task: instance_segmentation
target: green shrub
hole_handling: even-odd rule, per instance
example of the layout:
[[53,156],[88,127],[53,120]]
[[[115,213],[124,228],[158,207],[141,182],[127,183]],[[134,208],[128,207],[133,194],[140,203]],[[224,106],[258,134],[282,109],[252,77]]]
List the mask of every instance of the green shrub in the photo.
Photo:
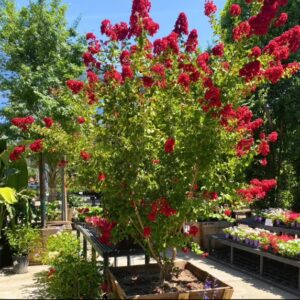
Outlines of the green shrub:
[[72,233],[64,232],[50,237],[47,242],[45,256],[43,262],[50,265],[49,271],[40,273],[37,279],[37,282],[40,288],[42,298],[57,299],[99,299],[101,296],[100,286],[103,281],[102,263],[86,261],[83,257],[80,256],[80,247],[79,242],[76,237]]
[[28,255],[31,250],[37,247],[37,243],[38,244],[40,239],[40,235],[38,230],[28,226],[16,226],[12,229],[7,229],[6,232],[9,244],[16,256],[24,256]]

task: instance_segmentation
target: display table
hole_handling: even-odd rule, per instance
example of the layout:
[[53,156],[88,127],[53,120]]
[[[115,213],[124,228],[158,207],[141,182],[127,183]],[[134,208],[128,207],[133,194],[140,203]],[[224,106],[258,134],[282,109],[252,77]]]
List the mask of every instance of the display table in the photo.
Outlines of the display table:
[[[288,291],[300,295],[300,261],[287,258],[254,248],[226,239],[224,234],[212,235],[210,238],[209,249],[210,257],[237,269],[252,275]],[[224,245],[222,252],[218,249],[212,249],[211,244],[212,240],[221,244]]]
[[262,228],[270,231],[273,232],[279,233],[292,235],[296,235],[300,236],[300,228],[291,228],[284,226],[268,226],[261,222],[254,221],[256,220],[252,218],[246,218],[248,219],[239,220],[240,225],[241,224],[248,225],[249,227],[256,228]]
[[81,234],[83,238],[83,254],[86,259],[87,257],[87,243],[91,244],[92,250],[92,260],[95,261],[96,259],[96,253],[103,257],[104,263],[104,268],[107,268],[109,265],[109,258],[114,256],[114,266],[117,266],[117,257],[127,257],[127,265],[130,266],[131,264],[131,255],[145,255],[145,263],[148,264],[150,259],[148,255],[147,256],[142,248],[130,249],[132,248],[124,249],[120,249],[113,246],[109,246],[104,244],[99,241],[99,237],[95,231],[91,227],[84,223],[76,223],[75,228],[77,232],[77,238],[80,239]]

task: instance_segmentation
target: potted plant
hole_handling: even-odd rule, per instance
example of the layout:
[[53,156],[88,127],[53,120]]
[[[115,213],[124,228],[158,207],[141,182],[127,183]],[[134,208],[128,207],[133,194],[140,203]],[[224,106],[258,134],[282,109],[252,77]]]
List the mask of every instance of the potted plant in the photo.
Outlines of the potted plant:
[[28,273],[28,256],[30,251],[37,247],[40,240],[40,235],[38,230],[34,229],[29,226],[18,225],[11,229],[6,229],[6,235],[8,239],[9,244],[13,251],[13,269],[16,274]]
[[[181,13],[172,32],[166,37],[155,40],[152,44],[148,38],[156,33],[159,27],[149,15],[151,4],[149,0],[134,0],[129,25],[124,22],[114,25],[107,19],[101,23],[101,31],[108,39],[99,41],[94,33],[87,33],[88,51],[82,55],[87,69],[87,82],[68,80],[67,85],[74,95],[76,105],[83,105],[85,118],[80,123],[76,132],[68,133],[58,121],[47,132],[40,127],[41,138],[45,150],[65,149],[67,156],[77,158],[78,171],[86,175],[86,181],[103,193],[103,212],[107,219],[102,230],[102,241],[108,243],[130,236],[156,261],[154,283],[151,297],[162,297],[159,293],[166,293],[165,298],[180,296],[189,292],[194,296],[205,293],[204,280],[193,264],[176,264],[177,249],[187,249],[193,236],[197,235],[198,229],[192,225],[186,232],[182,224],[198,219],[200,215],[213,212],[215,207],[219,207],[219,213],[230,216],[234,207],[264,198],[268,192],[276,186],[276,179],[252,179],[248,185],[244,183],[244,169],[256,158],[264,167],[269,151],[269,144],[277,141],[277,133],[256,132],[264,124],[262,119],[254,120],[251,110],[242,103],[260,86],[267,82],[275,83],[283,77],[288,77],[300,68],[297,64],[283,68],[279,59],[274,57],[273,47],[267,46],[267,50],[259,54],[251,49],[258,33],[252,33],[251,25],[238,22],[233,32],[234,44],[225,44],[218,40],[211,51],[201,53],[198,47],[198,35],[196,30],[188,31],[188,22],[185,14]],[[170,279],[177,278],[189,271],[197,284],[194,292],[192,285],[185,284],[182,291],[177,287],[175,293],[169,295]],[[138,268],[129,267],[121,272],[135,274],[129,278],[128,288],[134,286],[133,280],[143,274],[145,283],[152,282],[146,265]],[[206,1],[205,11],[218,35],[223,30],[218,25],[215,15],[216,7],[212,1]],[[118,288],[116,281],[121,279],[117,269],[108,272],[112,287]],[[279,36],[281,45],[289,48],[290,42]],[[260,5],[253,5],[253,13],[260,13]],[[286,36],[291,36],[299,29],[295,26]],[[192,244],[192,248],[200,254],[201,250]],[[227,288],[223,286],[221,298],[226,292]],[[118,295],[127,298],[127,291]],[[38,124],[32,127],[38,132]]]

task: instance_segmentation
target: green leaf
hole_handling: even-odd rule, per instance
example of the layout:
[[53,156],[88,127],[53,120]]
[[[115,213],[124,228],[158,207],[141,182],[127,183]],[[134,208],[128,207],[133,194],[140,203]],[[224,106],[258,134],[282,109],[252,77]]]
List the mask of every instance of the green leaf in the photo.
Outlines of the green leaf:
[[17,202],[16,195],[16,193],[14,189],[7,187],[2,187],[4,188],[0,188],[0,202],[11,205]]

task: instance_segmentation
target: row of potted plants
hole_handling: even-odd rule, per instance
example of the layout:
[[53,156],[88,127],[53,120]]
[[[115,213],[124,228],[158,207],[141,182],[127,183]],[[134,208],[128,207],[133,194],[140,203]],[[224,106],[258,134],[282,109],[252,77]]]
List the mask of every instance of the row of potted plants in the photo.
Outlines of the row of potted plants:
[[266,219],[272,220],[273,224],[273,226],[285,226],[293,228],[299,228],[300,230],[300,213],[295,212],[278,208],[270,208],[255,213],[255,220],[258,222],[265,222]]
[[294,237],[289,235],[278,235],[267,230],[258,228],[253,229],[253,228],[242,226],[236,226],[223,229],[226,238],[231,239],[236,242],[245,244],[245,245],[250,247],[272,252],[272,253],[295,259],[300,259],[300,239]]

